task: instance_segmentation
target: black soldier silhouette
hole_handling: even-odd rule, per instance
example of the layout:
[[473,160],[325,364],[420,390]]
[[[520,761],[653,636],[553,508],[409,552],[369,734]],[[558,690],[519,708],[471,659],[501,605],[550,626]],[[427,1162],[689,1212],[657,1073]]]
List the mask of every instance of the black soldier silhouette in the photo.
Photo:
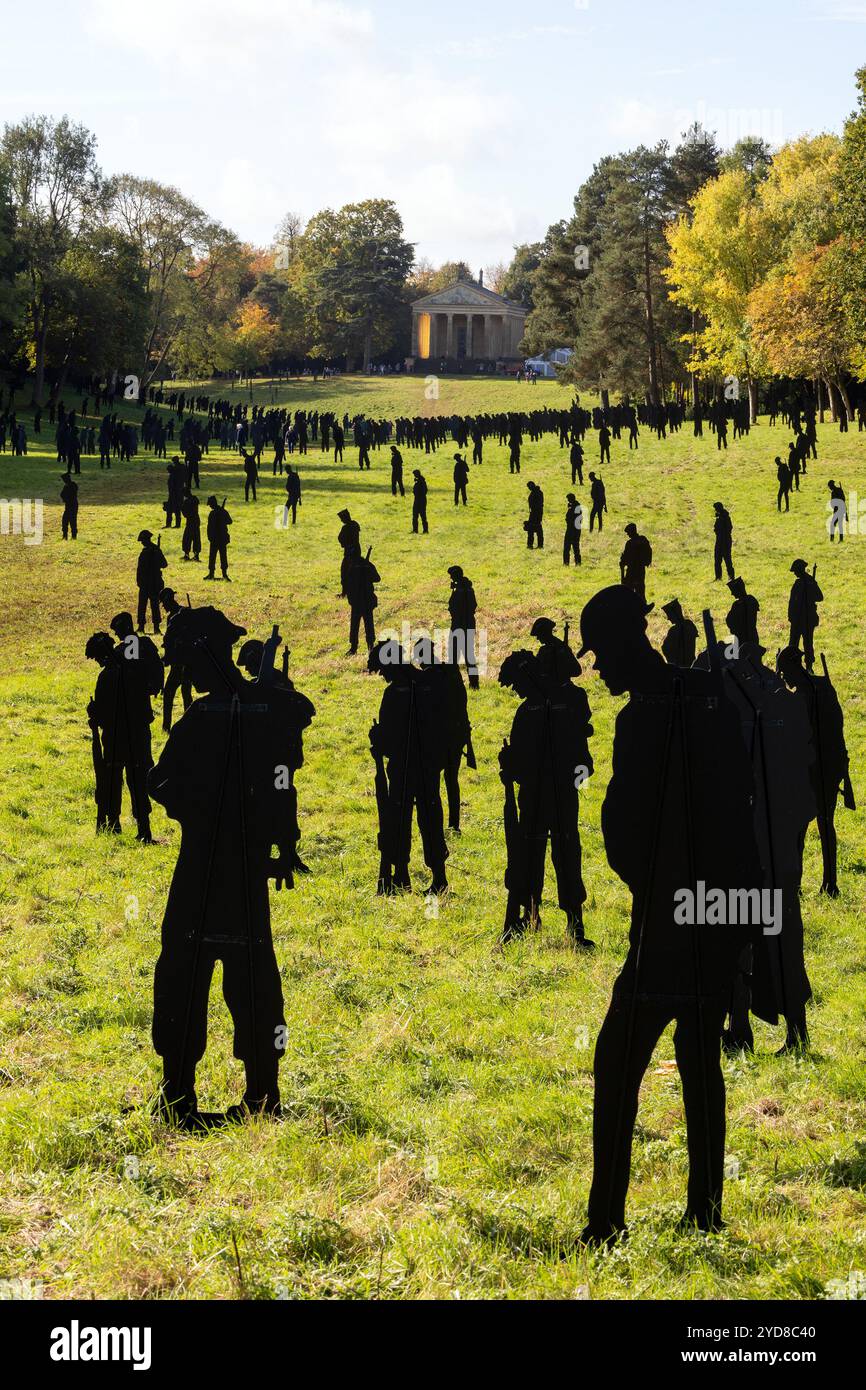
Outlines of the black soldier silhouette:
[[[168,666],[163,688],[163,731],[169,733],[172,723],[174,701],[179,689],[181,692],[184,710],[192,703],[192,687],[189,675],[182,664],[176,662]],[[165,588],[160,595],[160,603],[166,615],[167,624],[170,625],[172,618],[182,611],[181,605],[177,601],[175,591],[170,588]]]
[[122,650],[127,659],[141,662],[145,673],[148,692],[152,698],[158,697],[163,691],[165,673],[162,659],[155,643],[146,634],[137,634],[131,613],[121,612],[113,617],[109,625],[110,629],[117,639],[119,649]]
[[777,510],[781,512],[783,501],[786,513],[790,510],[790,495],[792,479],[790,469],[777,455],[775,461],[778,486],[777,495]]
[[571,480],[573,485],[577,482],[583,487],[583,468],[584,452],[581,444],[578,440],[574,440],[570,447],[570,452]]
[[200,696],[174,727],[149,780],[151,794],[181,826],[181,843],[162,926],[162,948],[155,968],[153,1041],[165,1069],[159,1104],[164,1117],[190,1130],[209,1123],[198,1111],[194,1071],[206,1048],[208,995],[215,964],[222,961],[223,993],[234,1024],[234,1055],[245,1064],[246,1083],[242,1104],[230,1106],[220,1118],[233,1122],[254,1113],[279,1114],[278,1064],[285,1046],[285,1024],[280,976],[271,939],[269,883],[292,888],[297,829],[288,773],[300,736],[315,712],[308,701],[302,706],[273,680],[274,657],[280,640],[275,628],[257,680],[248,682],[232,661],[232,647],[245,632],[214,608],[199,608],[174,614],[166,634],[166,660],[184,666]]
[[425,476],[416,468],[413,472],[414,481],[413,492],[412,529],[417,535],[420,522],[424,534],[429,533],[429,528],[427,516],[427,505],[428,487]]
[[449,828],[459,835],[461,827],[461,793],[459,776],[462,761],[465,753],[467,767],[473,770],[477,767],[472,741],[466,687],[459,666],[450,662],[442,662],[435,651],[431,637],[421,637],[413,645],[413,658],[418,669],[425,672],[434,690],[438,706],[442,712],[445,743],[445,758],[443,774],[447,798]]
[[599,592],[585,607],[581,616],[582,652],[593,652],[595,667],[613,696],[630,695],[616,719],[612,773],[602,810],[602,828],[609,864],[632,892],[630,943],[596,1047],[593,1137],[594,1165],[584,1243],[609,1243],[626,1230],[625,1207],[640,1084],[656,1044],[671,1021],[675,1021],[674,1044],[686,1112],[689,1170],[685,1223],[710,1232],[721,1226],[726,1095],[720,1061],[722,1027],[740,952],[751,931],[739,925],[685,925],[676,904],[701,883],[723,892],[760,886],[761,872],[751,815],[752,775],[735,711],[721,698],[717,675],[669,666],[650,644],[646,631],[646,606],[635,592],[619,585]]
[[300,477],[292,465],[286,464],[286,479],[285,483],[286,497],[283,514],[283,526],[287,527],[289,514],[291,512],[293,527],[297,522],[297,507],[302,504],[302,487]]
[[350,610],[350,626],[348,655],[357,655],[361,625],[363,624],[365,640],[368,651],[373,648],[376,640],[375,633],[374,612],[379,603],[375,591],[375,585],[380,582],[379,572],[370,560],[370,550],[365,557],[354,551],[346,565],[344,584]]
[[[294,850],[289,855],[294,873],[307,874],[311,871],[301,858],[298,849],[300,834],[297,793],[295,782],[296,775],[304,765],[303,744],[303,731],[315,715],[315,709],[307,698],[297,691],[288,673],[289,649],[283,646],[282,667],[269,672],[268,677],[273,686],[285,695],[285,710],[290,719],[292,734],[289,762],[285,766],[283,780],[288,782],[288,786],[282,787],[288,800],[288,811],[294,834]],[[258,639],[247,639],[238,651],[237,664],[252,680],[257,680],[263,668],[268,669],[270,657],[266,644]]]
[[796,576],[790,592],[788,608],[788,619],[790,627],[789,645],[794,648],[802,647],[807,671],[813,671],[815,658],[814,643],[814,633],[819,624],[818,605],[823,599],[823,594],[813,574],[809,575],[806,560],[796,559],[791,566],[791,572]]
[[361,547],[360,540],[360,524],[352,518],[348,509],[343,509],[337,515],[342,524],[338,536],[338,542],[343,552],[340,577],[341,585],[340,596],[347,596],[346,579],[349,566],[355,557],[360,554]]
[[544,495],[540,486],[533,481],[526,483],[528,494],[528,516],[524,524],[524,528],[527,538],[527,547],[532,550],[537,542],[538,549],[544,549],[543,517],[544,513]]
[[583,508],[574,493],[568,493],[566,500],[567,504],[566,508],[563,547],[563,564],[568,566],[573,556],[575,565],[579,566],[582,562],[580,545],[583,522]]
[[60,498],[63,503],[63,511],[61,519],[61,531],[63,540],[71,539],[76,541],[78,534],[79,486],[73,481],[70,473],[66,472],[61,477],[63,484],[60,494]]
[[849,759],[844,732],[844,716],[837,694],[830,679],[826,661],[822,655],[823,676],[817,676],[805,669],[798,649],[787,647],[777,656],[777,672],[789,688],[804,700],[808,715],[815,756],[811,766],[812,786],[817,808],[817,823],[822,851],[823,873],[821,891],[831,897],[838,897],[838,852],[835,816],[840,793],[846,809],[856,810],[856,803],[850,778]]
[[137,561],[136,579],[138,591],[137,626],[139,632],[144,633],[148,606],[150,607],[152,623],[155,632],[161,632],[161,612],[159,602],[159,596],[164,587],[162,572],[167,566],[167,561],[159,545],[153,543],[153,534],[148,530],[142,530],[137,537],[142,548]]
[[739,576],[727,583],[734,601],[725,619],[730,633],[740,645],[759,646],[757,621],[760,605],[756,597],[748,593],[744,579]]
[[244,489],[244,502],[249,502],[251,493],[253,502],[257,500],[256,486],[258,478],[258,468],[255,455],[241,448],[245,478]]
[[848,522],[847,498],[842,484],[830,479],[827,485],[830,496],[828,504],[829,513],[828,524],[829,541],[833,542],[837,535],[840,542],[845,540],[845,528]]
[[652,548],[647,538],[637,531],[637,525],[630,523],[625,527],[626,541],[620,559],[621,584],[633,591],[641,601],[646,602],[646,571],[652,563]]
[[187,484],[180,506],[181,514],[184,520],[184,525],[181,542],[184,561],[200,563],[201,543],[200,501]]
[[466,664],[469,688],[477,691],[480,685],[477,661],[477,633],[476,624],[477,602],[473,584],[460,566],[451,566],[448,571],[451,582],[451,591],[448,604],[449,614],[448,662],[456,666],[462,661]]
[[729,512],[721,502],[715,502],[714,507],[715,516],[714,523],[714,575],[716,581],[722,580],[723,566],[729,582],[736,576],[732,559],[732,546],[733,526],[731,517]]
[[152,843],[147,777],[152,766],[151,727],[153,716],[151,700],[162,688],[162,664],[154,647],[151,656],[142,645],[150,641],[133,632],[131,614],[118,614],[112,625],[115,631],[124,634],[118,644],[107,647],[107,634],[96,634],[88,642],[84,653],[101,667],[93,697],[88,706],[96,781],[97,827],[120,835],[123,779],[125,775],[139,842]]
[[722,689],[740,718],[743,742],[753,766],[753,820],[763,873],[762,887],[773,895],[774,921],[743,948],[732,995],[729,1027],[723,1033],[726,1051],[753,1050],[754,1041],[748,1011],[774,1026],[783,1017],[788,1029],[781,1053],[800,1050],[808,1044],[805,1006],[812,994],[804,959],[800,890],[803,840],[817,809],[811,780],[814,758],[807,712],[803,703],[789,692],[775,673],[761,663],[763,647],[741,644],[737,655],[721,661]]
[[679,599],[674,599],[661,608],[671,624],[663,640],[661,649],[664,657],[668,664],[688,669],[694,664],[696,654],[698,633],[696,625],[683,612]]
[[393,640],[375,645],[369,654],[368,670],[381,676],[386,683],[377,722],[370,729],[370,747],[376,768],[376,792],[379,826],[380,867],[378,885],[380,894],[411,887],[410,870],[413,811],[417,816],[425,863],[432,874],[428,894],[440,894],[447,889],[446,864],[448,849],[445,841],[440,782],[447,761],[449,739],[445,728],[446,712],[441,681],[411,665],[400,643]]
[[391,445],[391,491],[393,496],[397,496],[398,490],[401,497],[405,496],[405,490],[403,478],[403,457],[399,449],[395,445]]
[[589,475],[591,504],[589,528],[591,534],[597,524],[600,534],[603,528],[603,518],[608,509],[606,495],[606,490],[603,480],[590,470]]
[[514,690],[521,702],[513,721],[511,732],[500,753],[500,775],[506,790],[505,818],[508,902],[502,940],[508,941],[524,933],[527,927],[539,928],[548,839],[557,883],[558,905],[565,914],[569,939],[575,947],[592,948],[584,932],[583,905],[587,897],[581,870],[581,846],[578,822],[579,791],[594,770],[588,744],[592,732],[589,703],[585,691],[571,684],[571,677],[581,670],[567,643],[553,637],[551,619],[540,619],[532,628],[543,644],[538,654],[518,650],[507,657],[500,670],[499,683]]
[[226,582],[231,582],[228,572],[228,547],[230,543],[230,529],[232,519],[225,505],[225,498],[221,505],[215,496],[211,496],[206,500],[209,511],[207,522],[207,537],[209,545],[208,571],[204,579],[212,581],[216,579],[215,572],[217,561],[219,561],[222,579]]
[[467,506],[467,487],[469,475],[469,466],[462,454],[456,453],[454,457],[453,479],[454,485],[454,502],[455,508],[462,501],[463,505]]

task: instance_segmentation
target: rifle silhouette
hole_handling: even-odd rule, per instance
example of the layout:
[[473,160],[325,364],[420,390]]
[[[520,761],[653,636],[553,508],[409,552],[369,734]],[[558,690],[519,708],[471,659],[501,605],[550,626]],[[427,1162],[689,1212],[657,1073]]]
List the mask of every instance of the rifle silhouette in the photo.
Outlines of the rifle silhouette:
[[376,735],[379,728],[378,721],[374,721],[370,731],[370,749],[375,765],[375,789],[379,826],[377,842],[380,853],[380,858],[377,891],[378,895],[389,895],[393,889],[393,861],[389,833],[389,789],[383,754],[376,748]]
[[[846,809],[853,811],[857,809],[856,801],[850,777],[850,762],[846,750],[846,765],[842,781],[843,804]],[[820,657],[824,676],[831,688],[832,686],[825,654],[822,652]],[[819,753],[820,751],[820,726],[818,726]],[[816,695],[816,721],[818,712],[818,704]]]
[[[522,922],[524,905],[521,895],[523,876],[521,872],[521,853],[522,843],[520,835],[519,819],[514,780],[503,770],[500,761],[500,776],[505,790],[504,823],[507,862],[505,883],[508,893],[503,938]],[[507,754],[510,746],[508,740],[504,738],[501,752]]]

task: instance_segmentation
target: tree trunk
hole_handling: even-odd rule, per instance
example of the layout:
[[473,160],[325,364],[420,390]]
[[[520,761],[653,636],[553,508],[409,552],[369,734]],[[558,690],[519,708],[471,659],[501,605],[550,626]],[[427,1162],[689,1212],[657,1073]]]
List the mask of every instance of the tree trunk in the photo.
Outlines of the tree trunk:
[[841,379],[837,379],[835,384],[841,398],[847,417],[849,424],[852,418],[852,410],[849,395],[847,389]]
[[757,422],[758,396],[758,390],[757,383],[754,379],[750,378],[748,382],[748,390],[749,410],[750,424],[754,426]]
[[836,400],[836,396],[834,391],[832,382],[828,378],[824,378],[827,389],[832,423],[838,423],[838,412]]
[[658,376],[655,325],[652,292],[650,251],[648,230],[645,229],[644,240],[645,307],[647,326],[650,403],[654,406],[658,404]]

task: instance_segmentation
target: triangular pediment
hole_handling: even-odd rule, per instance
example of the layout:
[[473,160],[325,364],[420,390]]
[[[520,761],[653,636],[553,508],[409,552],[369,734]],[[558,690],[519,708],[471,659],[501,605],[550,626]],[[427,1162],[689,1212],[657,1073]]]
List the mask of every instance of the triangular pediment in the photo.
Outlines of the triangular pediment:
[[432,311],[460,306],[484,308],[488,311],[522,310],[523,306],[514,304],[503,297],[474,283],[462,280],[458,280],[448,287],[437,291],[414,302],[411,307]]

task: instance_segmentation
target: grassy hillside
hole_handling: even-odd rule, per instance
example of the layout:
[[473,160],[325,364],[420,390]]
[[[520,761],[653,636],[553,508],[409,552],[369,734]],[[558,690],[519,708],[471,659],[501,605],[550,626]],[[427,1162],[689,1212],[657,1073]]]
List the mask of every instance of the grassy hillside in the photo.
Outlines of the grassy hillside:
[[[495,682],[500,662],[541,613],[575,624],[588,596],[617,577],[623,525],[634,519],[654,544],[652,638],[664,633],[660,604],[677,594],[694,618],[709,605],[721,630],[730,595],[712,576],[712,502],[725,501],[735,521],[735,561],[762,605],[762,636],[771,653],[783,644],[791,559],[815,561],[826,598],[819,637],[845,707],[855,789],[866,800],[863,656],[866,536],[831,548],[825,530],[828,477],[866,496],[866,439],[820,427],[819,454],[787,516],[776,514],[774,458],[789,438],[764,420],[721,456],[712,439],[642,437],[638,455],[615,443],[606,477],[611,517],[602,537],[586,537],[581,570],[561,566],[562,517],[571,474],[554,437],[525,447],[522,477],[509,477],[506,451],[489,444],[459,513],[451,504],[451,448],[427,459],[405,450],[407,480],[420,463],[430,483],[430,536],[411,535],[411,499],[391,498],[386,449],[362,476],[351,446],[341,467],[313,448],[301,467],[305,496],[295,529],[275,529],[283,483],[264,476],[257,504],[245,505],[237,456],[214,449],[203,463],[201,496],[229,494],[232,586],[205,585],[204,566],[182,565],[178,533],[163,532],[168,582],[196,603],[216,602],[258,637],[278,622],[291,647],[292,677],[318,708],[299,781],[303,854],[314,873],[271,904],[290,1033],[281,1084],[288,1117],[194,1140],[152,1123],[147,1108],[161,1073],[149,1039],[152,974],[179,831],[155,808],[156,847],[139,847],[126,806],[122,839],[96,837],[86,704],[97,669],[82,656],[86,637],[135,601],[136,533],[162,525],[163,464],[143,456],[103,474],[92,457],[82,462],[79,542],[60,541],[59,474],[47,425],[24,461],[0,455],[0,496],[45,498],[45,540],[39,547],[2,535],[0,824],[0,1275],[41,1280],[47,1297],[565,1297],[680,1298],[822,1297],[827,1282],[866,1267],[864,1048],[864,816],[839,811],[842,899],[819,898],[820,862],[814,828],[807,849],[803,899],[814,1050],[801,1061],[774,1059],[782,1032],[758,1025],[756,1058],[726,1063],[732,1180],[726,1185],[727,1232],[709,1240],[672,1229],[685,1201],[686,1137],[670,1033],[663,1038],[643,1089],[629,1203],[631,1241],[607,1255],[577,1253],[591,1169],[592,1047],[626,943],[628,895],[606,866],[599,824],[617,702],[587,668],[596,773],[581,801],[588,928],[599,948],[590,959],[570,952],[555,900],[545,904],[542,931],[503,952],[496,947],[506,901],[497,754],[516,704]],[[348,613],[338,594],[337,510],[350,506],[381,573],[379,626],[446,626],[449,564],[460,563],[475,582],[490,668],[470,706],[479,772],[463,774],[464,832],[451,846],[451,892],[434,918],[420,892],[425,879],[416,840],[415,893],[390,902],[376,898],[375,802],[367,736],[383,687],[346,655]],[[439,401],[426,399],[423,378],[283,384],[275,401],[392,416],[568,403],[558,385],[442,380]],[[220,1109],[243,1090],[218,983],[214,983],[210,1045],[199,1075],[201,1105]],[[528,478],[546,491],[548,548],[528,554],[522,527]]]

